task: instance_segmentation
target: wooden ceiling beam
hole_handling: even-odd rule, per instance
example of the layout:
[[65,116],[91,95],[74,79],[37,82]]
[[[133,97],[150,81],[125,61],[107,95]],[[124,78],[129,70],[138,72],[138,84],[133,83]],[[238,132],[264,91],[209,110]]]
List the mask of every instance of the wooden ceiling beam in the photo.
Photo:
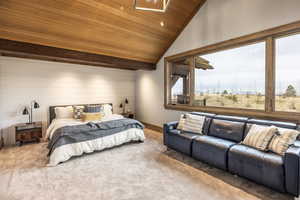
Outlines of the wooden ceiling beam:
[[104,67],[131,70],[156,70],[156,64],[115,57],[97,54],[89,53],[84,52],[53,47],[35,44],[4,39],[0,39],[0,53],[4,56],[10,56],[15,57],[35,59],[51,61],[87,65]]

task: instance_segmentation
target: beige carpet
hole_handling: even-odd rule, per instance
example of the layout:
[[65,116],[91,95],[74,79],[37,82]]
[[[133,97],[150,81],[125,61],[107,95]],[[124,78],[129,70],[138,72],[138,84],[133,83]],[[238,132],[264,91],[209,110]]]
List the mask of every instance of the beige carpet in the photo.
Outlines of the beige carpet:
[[45,167],[47,160],[46,153],[47,155],[46,143],[34,144],[25,145],[21,147],[13,147],[0,150],[0,200],[18,200],[22,199],[35,200],[86,200],[149,200],[205,200],[209,199],[216,200],[241,200],[258,199],[277,200],[294,199],[290,196],[281,194],[254,183],[201,163],[174,151],[166,151],[166,149],[162,144],[162,138],[160,133],[148,130],[146,130],[147,140],[143,143],[139,143],[124,145],[123,146],[73,159],[56,167],[49,168]]

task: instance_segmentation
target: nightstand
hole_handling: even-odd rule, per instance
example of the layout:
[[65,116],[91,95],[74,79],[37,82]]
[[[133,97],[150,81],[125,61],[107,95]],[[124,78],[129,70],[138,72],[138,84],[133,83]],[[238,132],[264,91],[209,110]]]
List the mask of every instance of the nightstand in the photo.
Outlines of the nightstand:
[[133,113],[122,113],[120,114],[126,118],[129,118],[134,119],[135,118],[135,114]]
[[16,144],[18,144],[20,146],[25,143],[32,142],[40,142],[40,140],[42,137],[42,122],[37,122],[30,124],[26,124],[24,123],[15,125],[15,132]]

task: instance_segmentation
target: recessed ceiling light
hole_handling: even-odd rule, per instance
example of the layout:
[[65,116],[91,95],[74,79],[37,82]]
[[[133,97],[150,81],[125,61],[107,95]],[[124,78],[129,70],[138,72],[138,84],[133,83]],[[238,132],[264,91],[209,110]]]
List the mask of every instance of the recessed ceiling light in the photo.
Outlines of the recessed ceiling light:
[[162,21],[161,20],[160,24],[163,28],[164,25],[164,22]]

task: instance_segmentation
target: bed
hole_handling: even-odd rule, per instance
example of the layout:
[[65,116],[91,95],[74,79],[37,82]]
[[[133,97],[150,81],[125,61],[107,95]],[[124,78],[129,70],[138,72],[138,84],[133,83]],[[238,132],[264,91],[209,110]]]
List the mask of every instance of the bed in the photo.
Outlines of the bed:
[[55,108],[57,107],[80,106],[85,106],[85,104],[78,105],[49,106],[50,124],[46,132],[46,137],[48,141],[49,157],[49,162],[47,166],[55,166],[70,159],[75,156],[80,156],[86,153],[91,153],[95,151],[99,151],[121,145],[125,143],[134,142],[142,142],[146,139],[143,130],[144,126],[136,120],[124,118],[122,115],[114,114],[110,114],[100,119],[102,120],[84,122],[80,120],[72,118],[60,119],[56,119]]

